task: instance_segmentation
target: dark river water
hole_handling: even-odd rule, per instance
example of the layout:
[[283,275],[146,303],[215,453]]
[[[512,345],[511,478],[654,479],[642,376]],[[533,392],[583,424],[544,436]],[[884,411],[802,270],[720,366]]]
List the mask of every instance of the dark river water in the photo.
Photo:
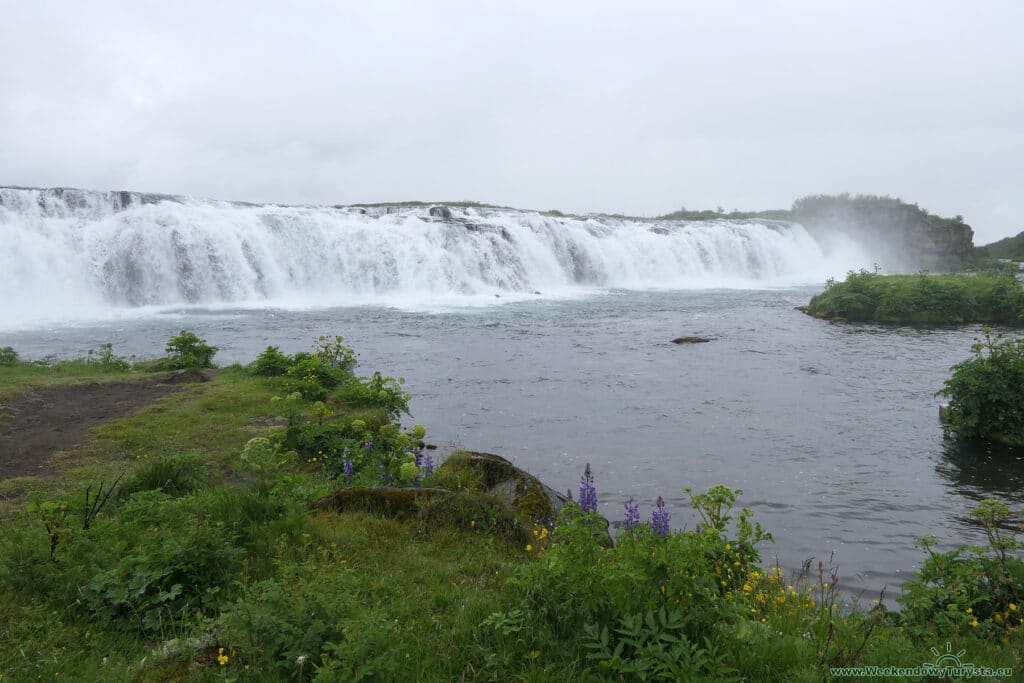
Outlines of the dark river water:
[[[921,562],[914,538],[932,533],[947,545],[982,540],[982,532],[970,522],[969,511],[981,498],[994,497],[1015,505],[1024,501],[1024,461],[1019,453],[965,447],[942,439],[936,395],[953,364],[967,357],[979,328],[912,329],[822,322],[795,311],[818,287],[752,291],[614,292],[573,301],[543,301],[454,310],[412,312],[378,308],[340,308],[310,311],[183,309],[104,323],[0,333],[0,346],[11,345],[28,357],[79,355],[109,340],[119,354],[156,355],[170,336],[187,327],[221,348],[218,363],[247,362],[270,343],[290,352],[308,349],[315,336],[340,334],[360,353],[360,370],[405,377],[413,397],[411,422],[423,423],[442,452],[458,447],[499,453],[556,488],[576,490],[585,462],[593,466],[602,514],[617,523],[627,500],[634,498],[647,518],[657,495],[666,498],[676,528],[696,524],[683,487],[700,490],[719,483],[743,490],[742,502],[776,538],[762,550],[764,560],[793,570],[807,558],[834,559],[846,590],[875,595],[886,586],[892,596]],[[676,346],[669,341],[682,334],[712,337],[711,343]]]

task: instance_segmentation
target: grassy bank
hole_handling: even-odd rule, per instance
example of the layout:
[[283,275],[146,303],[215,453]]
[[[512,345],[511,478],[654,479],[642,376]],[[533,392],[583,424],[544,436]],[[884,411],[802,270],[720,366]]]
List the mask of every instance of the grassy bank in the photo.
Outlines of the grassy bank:
[[982,323],[1009,325],[1021,325],[1024,311],[1024,290],[1021,283],[1009,276],[987,273],[973,275],[955,274],[932,275],[923,273],[912,275],[883,275],[862,271],[849,273],[844,282],[829,281],[824,292],[814,296],[803,310],[813,316],[826,319],[893,324],[949,324]]
[[[593,512],[601,483],[584,474],[577,503],[567,504],[553,525],[538,514],[509,507],[487,492],[491,477],[457,454],[435,470],[424,429],[399,423],[408,397],[397,380],[377,375],[361,378],[341,342],[319,341],[313,353],[288,356],[268,349],[251,367],[230,367],[123,420],[98,427],[86,447],[60,459],[60,478],[0,483],[0,674],[4,680],[204,681],[351,680],[675,680],[822,681],[834,666],[915,666],[937,659],[929,648],[950,645],[980,667],[1021,667],[1024,566],[1006,526],[1009,512],[989,503],[976,519],[991,535],[989,548],[940,553],[931,546],[919,580],[909,585],[901,613],[873,604],[852,605],[840,590],[844,579],[826,564],[813,563],[793,577],[761,564],[759,550],[771,538],[738,503],[738,492],[721,487],[692,494],[690,510],[630,509],[614,547],[608,544],[603,521]],[[367,511],[309,506],[330,491],[367,492],[382,482],[407,489],[444,491]],[[0,367],[0,385],[18,372]]]

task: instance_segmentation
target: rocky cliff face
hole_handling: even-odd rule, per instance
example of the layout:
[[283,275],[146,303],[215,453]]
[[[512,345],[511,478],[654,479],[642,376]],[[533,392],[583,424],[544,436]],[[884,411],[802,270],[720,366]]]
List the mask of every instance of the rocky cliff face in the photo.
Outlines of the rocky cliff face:
[[914,204],[907,204],[897,199],[865,196],[851,197],[845,195],[832,197],[823,196],[800,199],[795,202],[791,213],[794,220],[801,222],[813,235],[824,236],[831,232],[843,232],[869,246],[878,249],[881,255],[890,256],[904,266],[942,270],[959,268],[973,248],[973,230],[961,217],[945,218],[931,214]]

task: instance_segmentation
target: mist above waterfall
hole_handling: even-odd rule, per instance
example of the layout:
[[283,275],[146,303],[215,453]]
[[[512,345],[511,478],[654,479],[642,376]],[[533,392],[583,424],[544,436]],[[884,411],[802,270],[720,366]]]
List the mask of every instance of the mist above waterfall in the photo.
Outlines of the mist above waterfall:
[[574,297],[611,289],[654,289],[760,288],[815,283],[871,262],[853,242],[833,234],[826,249],[799,224],[769,220],[661,221],[623,220],[601,217],[557,217],[506,209],[451,207],[451,217],[432,216],[428,207],[344,207],[252,205],[128,193],[0,188],[0,291],[5,292],[0,311],[5,328],[53,319],[100,318],[142,310],[193,305],[292,307],[381,305],[410,308],[488,305],[539,297]]

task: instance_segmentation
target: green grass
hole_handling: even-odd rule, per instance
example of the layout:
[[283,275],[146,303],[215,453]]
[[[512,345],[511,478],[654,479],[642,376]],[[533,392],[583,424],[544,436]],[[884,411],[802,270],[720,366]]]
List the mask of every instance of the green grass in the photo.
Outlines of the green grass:
[[[550,531],[526,528],[529,550],[520,535],[505,533],[493,499],[479,490],[483,481],[459,457],[424,483],[460,491],[400,519],[362,512],[316,512],[308,504],[341,485],[323,462],[274,450],[269,458],[246,460],[240,454],[253,436],[279,444],[283,428],[267,424],[284,379],[258,377],[232,366],[127,418],[95,428],[89,443],[61,460],[63,476],[53,483],[27,478],[0,483],[0,679],[108,681],[450,680],[633,680],[595,667],[585,626],[616,623],[632,610],[677,606],[702,592],[687,608],[695,656],[716,658],[749,681],[822,681],[827,662],[911,666],[936,659],[928,650],[950,641],[978,665],[1021,667],[1022,633],[986,622],[975,631],[959,608],[959,630],[938,633],[926,624],[902,622],[896,614],[835,605],[836,591],[814,591],[813,576],[793,579],[795,594],[779,593],[785,582],[747,578],[758,561],[751,533],[707,521],[701,534],[690,531],[661,539],[642,529],[613,548],[603,543],[600,519],[569,515]],[[86,526],[85,494],[126,471],[119,488]],[[720,487],[701,498],[700,510],[729,509],[731,493]],[[348,409],[328,396],[336,421],[362,419],[378,408]],[[295,421],[312,419],[312,404],[307,401]],[[717,681],[723,672],[689,662]],[[75,381],[96,378],[80,372]]]
[[861,270],[858,274],[851,272],[844,282],[829,281],[825,291],[813,297],[803,310],[812,316],[829,319],[890,324],[955,324],[976,323],[1021,325],[1024,311],[1024,287],[1012,277],[988,273],[974,275],[956,274],[931,275],[923,273],[914,275],[882,275]]
[[154,374],[141,370],[108,368],[79,359],[71,361],[65,361],[50,365],[20,362],[13,365],[0,365],[0,402],[11,401],[36,389],[50,385],[122,381],[142,378]]

